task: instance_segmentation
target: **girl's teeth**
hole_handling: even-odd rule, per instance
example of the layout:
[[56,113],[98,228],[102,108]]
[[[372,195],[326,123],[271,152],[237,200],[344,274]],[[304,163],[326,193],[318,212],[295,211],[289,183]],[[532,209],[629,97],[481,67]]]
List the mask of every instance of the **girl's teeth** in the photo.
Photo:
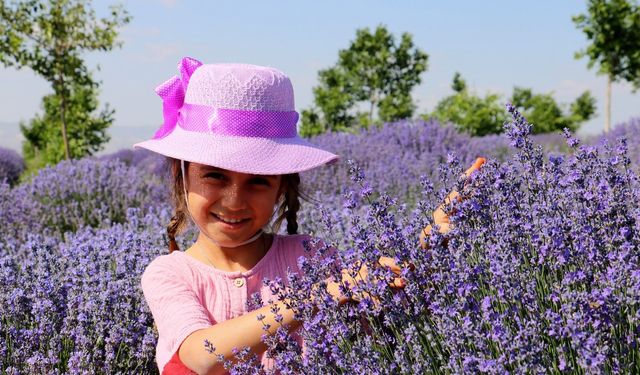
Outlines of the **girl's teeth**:
[[236,220],[230,219],[225,219],[218,215],[216,215],[220,220],[224,222],[234,224],[232,223],[237,223],[243,220],[241,219]]

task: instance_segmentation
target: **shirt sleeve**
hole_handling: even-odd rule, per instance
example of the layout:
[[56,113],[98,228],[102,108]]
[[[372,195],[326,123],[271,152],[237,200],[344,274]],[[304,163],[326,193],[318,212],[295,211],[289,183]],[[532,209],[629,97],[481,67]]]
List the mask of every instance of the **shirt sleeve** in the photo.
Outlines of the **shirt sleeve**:
[[207,328],[214,324],[211,319],[210,315],[195,292],[194,287],[188,281],[188,274],[181,272],[185,268],[174,264],[168,256],[161,256],[150,263],[143,274],[141,280],[142,291],[156,323],[159,335],[158,346],[164,346],[162,350],[172,354],[176,352],[183,341],[192,333],[200,329]]

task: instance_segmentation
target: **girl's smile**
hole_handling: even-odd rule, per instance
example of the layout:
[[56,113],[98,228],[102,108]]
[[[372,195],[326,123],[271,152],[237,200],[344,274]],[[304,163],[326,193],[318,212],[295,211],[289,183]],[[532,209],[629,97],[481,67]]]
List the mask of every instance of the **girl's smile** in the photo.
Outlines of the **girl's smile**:
[[227,229],[232,230],[238,229],[240,228],[250,220],[250,218],[239,218],[235,219],[223,216],[223,215],[212,213],[212,215],[215,219],[219,221],[221,225]]

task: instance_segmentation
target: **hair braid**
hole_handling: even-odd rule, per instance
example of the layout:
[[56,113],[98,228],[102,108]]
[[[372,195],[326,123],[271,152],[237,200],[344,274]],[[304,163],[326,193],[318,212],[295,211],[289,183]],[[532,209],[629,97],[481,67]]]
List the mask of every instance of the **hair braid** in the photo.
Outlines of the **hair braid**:
[[169,241],[169,251],[170,253],[176,250],[179,250],[179,246],[177,244],[175,237],[179,231],[186,221],[186,216],[182,210],[177,210],[174,215],[171,219],[167,227],[167,233]]
[[[169,241],[168,245],[169,249],[169,253],[180,249],[176,241],[175,236],[180,233],[187,223],[186,206],[184,193],[182,173],[180,160],[168,158],[168,163],[173,177],[173,181],[171,194],[175,211],[175,212],[167,226],[167,234]],[[185,162],[185,168],[188,168],[188,162]]]
[[297,214],[300,208],[300,177],[298,173],[282,175],[282,182],[284,190],[282,202],[278,208],[278,216],[274,223],[273,230],[277,232],[283,220],[287,219],[287,234],[297,234],[298,227],[297,218]]
[[[297,234],[298,227],[297,218],[297,213],[300,208],[300,204],[299,193],[296,188],[296,193],[289,192],[285,193],[285,200],[288,207],[286,212],[287,228],[287,234]],[[299,185],[300,180],[298,175],[296,175],[297,179],[297,185]]]

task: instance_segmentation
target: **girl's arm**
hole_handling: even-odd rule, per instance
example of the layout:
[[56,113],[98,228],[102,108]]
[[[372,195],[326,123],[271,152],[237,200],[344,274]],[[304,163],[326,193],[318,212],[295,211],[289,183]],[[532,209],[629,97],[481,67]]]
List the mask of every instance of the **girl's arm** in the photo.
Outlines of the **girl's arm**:
[[[179,356],[182,363],[199,374],[221,374],[227,371],[217,357],[218,353],[224,355],[225,359],[235,360],[232,352],[234,348],[241,349],[248,347],[259,357],[266,347],[262,340],[264,334],[273,335],[281,325],[287,325],[290,332],[301,326],[301,321],[295,320],[293,310],[287,308],[284,302],[279,301],[247,313],[241,316],[218,323],[208,328],[195,331],[184,340],[179,349]],[[329,293],[341,303],[346,302],[346,298],[340,294],[338,284],[334,282],[328,282],[327,289]],[[209,353],[206,349],[204,344],[205,340],[209,340],[215,348],[215,353]],[[272,311],[277,310],[282,317],[282,322],[276,322],[276,316]],[[269,324],[269,329],[265,331],[263,324]],[[261,322],[258,318],[261,314],[265,317]]]
[[[434,224],[439,225],[439,233],[446,234],[451,230],[451,226],[449,216],[451,213],[445,212],[444,207],[450,204],[455,200],[459,202],[462,198],[457,191],[452,191],[445,199],[444,203],[435,210],[433,214]],[[425,249],[429,249],[428,238],[431,234],[432,229],[432,225],[427,225],[421,232],[419,237],[420,245]],[[469,178],[473,172],[479,170],[486,161],[486,159],[482,157],[478,157],[472,166],[464,172],[465,177]]]
[[[221,374],[227,371],[223,366],[222,362],[218,361],[217,355],[222,354],[227,359],[234,360],[233,348],[241,349],[248,347],[259,357],[266,347],[261,338],[265,334],[274,334],[280,325],[287,325],[291,331],[297,328],[302,323],[294,319],[294,312],[286,307],[284,303],[280,301],[247,313],[241,316],[218,323],[208,328],[195,331],[185,339],[179,349],[180,360],[188,367],[199,374]],[[206,349],[204,343],[208,339],[216,349],[214,353],[209,353]],[[275,315],[271,310],[279,307],[279,313],[283,318],[281,322],[276,322]],[[263,323],[270,325],[268,331],[264,330]],[[261,322],[258,318],[261,314],[265,317]]]

